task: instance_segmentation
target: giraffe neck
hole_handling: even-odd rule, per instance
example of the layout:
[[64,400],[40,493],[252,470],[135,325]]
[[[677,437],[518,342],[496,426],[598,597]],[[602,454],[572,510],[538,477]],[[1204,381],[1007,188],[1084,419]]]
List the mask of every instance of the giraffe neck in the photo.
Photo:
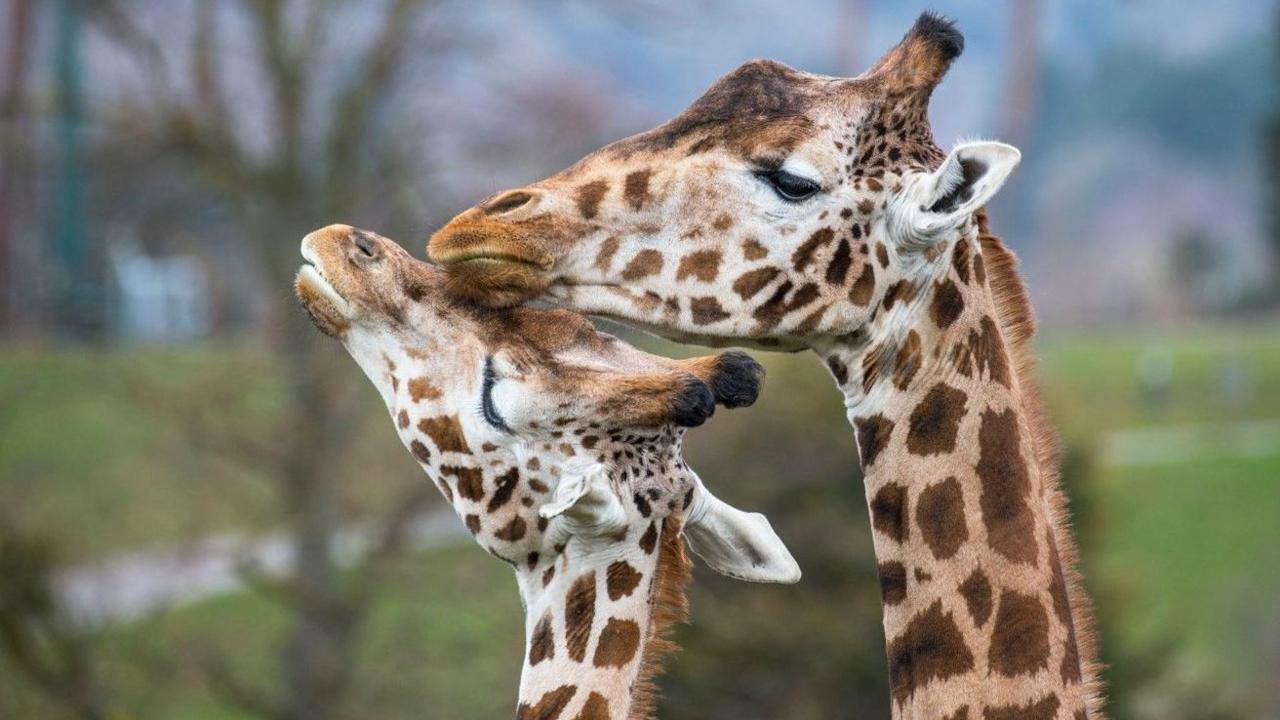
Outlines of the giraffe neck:
[[565,720],[644,720],[651,717],[655,700],[652,681],[660,666],[662,656],[675,648],[666,636],[672,624],[684,621],[687,609],[684,588],[690,577],[690,564],[684,553],[677,519],[657,520],[632,530],[623,545],[627,552],[593,553],[586,546],[575,551],[573,540],[558,560],[519,571],[518,576],[526,606],[526,651],[519,692],[518,720],[561,718]]
[[843,390],[860,451],[881,585],[893,718],[1076,720],[1102,717],[1095,706],[1091,638],[1084,598],[1074,580],[1074,548],[1064,522],[1064,502],[1057,484],[1055,450],[1040,417],[1026,353],[1031,319],[1009,253],[991,236],[977,242],[976,231],[958,244],[943,277],[928,279],[908,301],[883,314],[869,334],[820,350]]

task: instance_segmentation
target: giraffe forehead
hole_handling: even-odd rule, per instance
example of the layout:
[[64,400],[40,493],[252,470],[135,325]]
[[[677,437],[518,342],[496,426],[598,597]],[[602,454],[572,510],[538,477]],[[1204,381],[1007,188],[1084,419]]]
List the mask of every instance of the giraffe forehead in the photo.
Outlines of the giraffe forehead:
[[607,146],[603,152],[612,157],[625,157],[638,153],[666,151],[679,146],[692,156],[716,148],[728,148],[743,153],[770,145],[784,149],[792,147],[815,134],[819,117],[832,105],[857,104],[862,95],[850,81],[801,72],[772,60],[753,60],[739,67],[720,79],[678,116],[651,130]]

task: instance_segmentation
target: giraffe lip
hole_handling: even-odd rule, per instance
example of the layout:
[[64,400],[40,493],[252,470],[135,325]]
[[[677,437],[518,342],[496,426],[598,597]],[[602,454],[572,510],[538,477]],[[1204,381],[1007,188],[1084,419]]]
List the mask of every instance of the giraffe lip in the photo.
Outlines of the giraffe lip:
[[511,253],[484,249],[461,251],[453,254],[438,256],[434,259],[443,266],[451,268],[474,268],[497,267],[505,265],[513,265],[527,267],[545,272],[550,269],[550,263],[539,261]]

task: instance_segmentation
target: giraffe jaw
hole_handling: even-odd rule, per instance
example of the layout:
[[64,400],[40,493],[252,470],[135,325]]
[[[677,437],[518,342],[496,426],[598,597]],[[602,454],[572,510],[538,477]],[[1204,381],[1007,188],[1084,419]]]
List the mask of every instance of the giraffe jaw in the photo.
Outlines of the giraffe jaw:
[[295,294],[317,328],[326,335],[336,339],[341,339],[350,326],[352,311],[351,305],[328,281],[324,276],[323,269],[304,238],[302,249],[304,263],[297,274],[294,285]]

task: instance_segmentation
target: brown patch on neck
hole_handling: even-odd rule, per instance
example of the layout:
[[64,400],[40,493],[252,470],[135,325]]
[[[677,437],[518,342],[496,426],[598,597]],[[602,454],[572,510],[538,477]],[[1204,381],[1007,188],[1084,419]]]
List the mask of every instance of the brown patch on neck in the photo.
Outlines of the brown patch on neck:
[[1016,380],[1023,416],[1029,428],[1035,457],[1043,483],[1048,490],[1052,531],[1055,539],[1078,643],[1078,655],[1084,679],[1086,703],[1090,720],[1103,720],[1103,699],[1091,603],[1082,588],[1078,568],[1078,551],[1069,531],[1069,515],[1065,498],[1060,488],[1059,469],[1061,448],[1057,434],[1049,419],[1034,378],[1035,360],[1030,346],[1035,330],[1034,315],[1025,286],[1017,269],[1017,257],[990,231],[985,210],[979,210],[976,215],[979,233],[979,253],[975,260],[975,276],[983,266],[993,300],[1000,332],[1004,336]]
[[660,550],[650,597],[650,620],[648,633],[642,648],[642,654],[627,720],[648,720],[653,717],[657,699],[656,676],[662,671],[665,657],[679,648],[669,637],[675,625],[688,620],[688,600],[684,590],[692,576],[692,564],[686,555],[680,532],[682,521],[668,516],[663,523]]

